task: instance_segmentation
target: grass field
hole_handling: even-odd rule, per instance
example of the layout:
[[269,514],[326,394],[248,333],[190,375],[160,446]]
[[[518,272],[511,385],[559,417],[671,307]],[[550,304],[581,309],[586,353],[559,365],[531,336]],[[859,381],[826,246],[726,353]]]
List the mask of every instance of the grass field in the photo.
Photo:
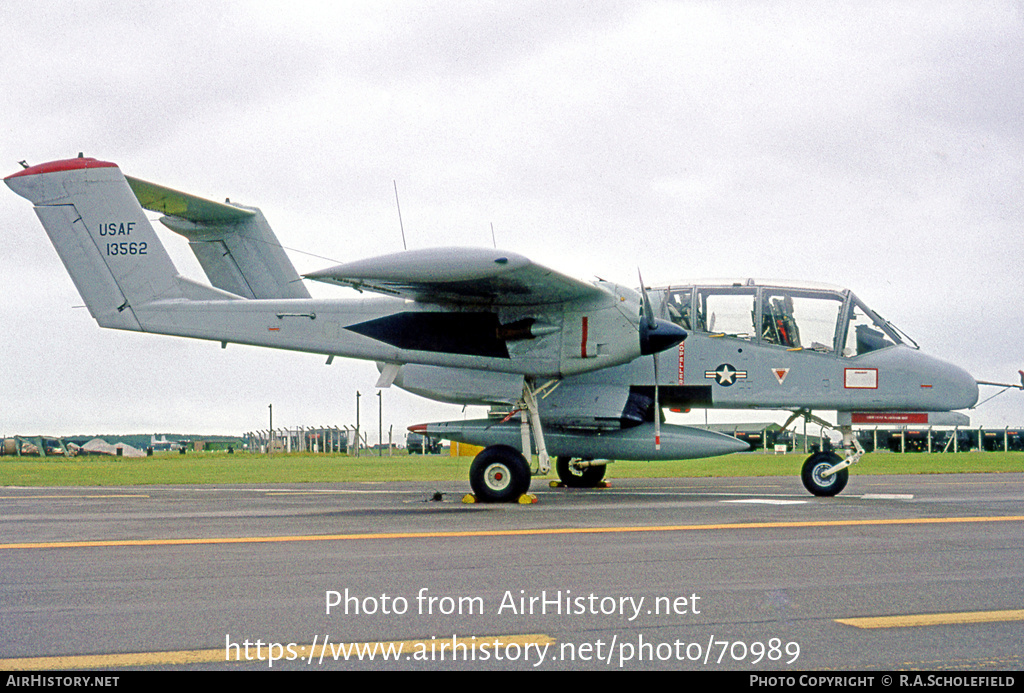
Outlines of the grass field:
[[[159,454],[147,458],[119,458],[92,456],[66,459],[57,457],[37,458],[0,457],[0,486],[109,486],[167,484],[254,484],[325,482],[355,482],[467,480],[471,457],[397,455],[392,457],[303,454],[299,453],[267,455],[213,453]],[[709,459],[668,462],[617,462],[609,467],[608,478],[771,476],[797,475],[805,458],[803,454],[778,455],[754,453],[742,453]],[[995,473],[1024,471],[1024,452],[967,452],[958,454],[890,453],[870,453],[850,469],[852,475],[881,474]]]

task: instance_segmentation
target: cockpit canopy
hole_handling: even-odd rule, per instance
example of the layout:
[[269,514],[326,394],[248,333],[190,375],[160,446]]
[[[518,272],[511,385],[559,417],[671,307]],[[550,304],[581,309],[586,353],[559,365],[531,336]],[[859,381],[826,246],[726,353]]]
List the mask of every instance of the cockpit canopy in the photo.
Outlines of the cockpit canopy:
[[733,283],[700,283],[688,286],[673,286],[660,289],[662,317],[690,330],[777,346],[792,350],[803,349],[852,357],[899,344],[917,347],[916,343],[869,308],[849,290],[835,287],[785,286],[747,280]]

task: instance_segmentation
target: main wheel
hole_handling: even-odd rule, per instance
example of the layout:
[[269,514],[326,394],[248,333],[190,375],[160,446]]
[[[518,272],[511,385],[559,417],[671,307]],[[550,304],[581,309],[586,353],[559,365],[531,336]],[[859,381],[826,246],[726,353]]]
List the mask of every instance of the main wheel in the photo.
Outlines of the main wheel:
[[830,497],[836,495],[844,489],[848,481],[848,468],[843,469],[827,477],[822,477],[821,473],[842,460],[835,452],[821,452],[813,455],[806,460],[802,468],[801,477],[803,484],[808,491],[817,496]]
[[484,502],[508,502],[516,500],[528,491],[531,479],[530,468],[524,456],[515,448],[504,445],[495,445],[486,448],[475,457],[470,467],[470,485],[477,499]]
[[572,464],[572,457],[561,456],[556,459],[556,471],[560,481],[568,487],[581,488],[592,488],[598,485],[604,478],[606,471],[606,465],[599,465],[579,467]]

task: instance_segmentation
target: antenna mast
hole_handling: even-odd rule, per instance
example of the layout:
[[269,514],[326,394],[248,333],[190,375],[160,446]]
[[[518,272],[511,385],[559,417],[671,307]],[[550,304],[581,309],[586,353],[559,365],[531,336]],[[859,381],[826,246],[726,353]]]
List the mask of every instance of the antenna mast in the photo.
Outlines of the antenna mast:
[[402,221],[396,180],[393,179],[393,182],[396,200],[396,206],[398,213],[403,244],[403,249],[407,251],[407,246],[404,231],[404,225]]

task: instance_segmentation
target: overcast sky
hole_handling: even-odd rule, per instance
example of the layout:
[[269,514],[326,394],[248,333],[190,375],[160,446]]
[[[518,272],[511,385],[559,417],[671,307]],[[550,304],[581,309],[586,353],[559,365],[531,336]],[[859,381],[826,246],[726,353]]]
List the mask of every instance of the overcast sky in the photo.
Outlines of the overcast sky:
[[[402,249],[392,181],[397,181],[408,247],[491,245],[492,222],[498,245],[570,274],[634,284],[638,267],[651,286],[716,276],[795,279],[845,285],[934,355],[964,366],[980,379],[1012,381],[1024,363],[1021,231],[1024,214],[1024,8],[1012,2],[532,2],[385,2],[91,2],[6,0],[0,22],[0,175],[79,153],[118,163],[125,173],[203,196],[260,206],[301,272]],[[362,423],[376,440],[377,404],[374,364],[270,350],[100,329],[91,319],[28,202],[2,187],[0,197],[0,435],[154,432],[235,433],[267,427],[269,403],[277,426],[353,424],[356,390],[363,392]],[[392,388],[384,392],[385,429],[464,416],[459,407],[439,405]],[[1024,426],[1024,394],[1010,391],[972,413],[975,424]],[[183,238],[163,236],[183,272],[203,277]],[[310,286],[317,296],[345,296],[339,288]]]

